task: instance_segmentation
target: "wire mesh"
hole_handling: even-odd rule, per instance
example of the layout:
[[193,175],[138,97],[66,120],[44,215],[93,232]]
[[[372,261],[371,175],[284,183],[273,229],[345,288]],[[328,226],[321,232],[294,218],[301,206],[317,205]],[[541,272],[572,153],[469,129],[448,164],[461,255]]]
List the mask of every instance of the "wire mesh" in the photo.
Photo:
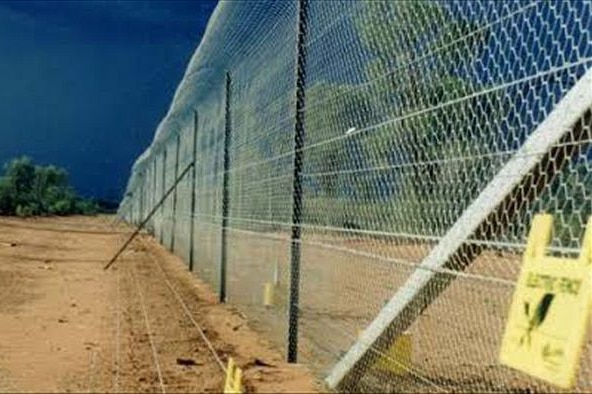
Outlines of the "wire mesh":
[[[529,226],[535,213],[546,211],[556,216],[551,253],[574,256],[579,250],[586,220],[592,212],[590,160],[592,156],[591,102],[582,103],[588,111],[558,115],[575,117],[566,130],[542,150],[524,150],[557,108],[592,69],[592,3],[588,1],[560,2],[420,1],[297,2],[220,3],[176,93],[171,109],[160,125],[152,147],[136,162],[120,212],[137,219],[138,196],[145,168],[156,168],[154,191],[158,196],[163,174],[172,185],[175,134],[181,132],[180,161],[186,166],[192,159],[193,114],[197,110],[196,210],[191,212],[191,184],[188,178],[179,185],[176,212],[169,201],[152,223],[168,247],[174,217],[176,240],[175,252],[187,258],[191,241],[195,248],[194,271],[219,292],[223,221],[227,239],[227,301],[239,307],[270,340],[285,349],[293,237],[294,154],[303,154],[301,239],[296,241],[301,249],[299,355],[322,376],[329,376],[363,331],[418,271],[431,271],[429,286],[413,288],[416,312],[397,320],[396,339],[368,344],[370,356],[363,359],[359,379],[346,381],[339,388],[346,391],[550,391],[550,386],[500,365],[497,356],[509,302],[518,276]],[[427,267],[423,262],[450,234],[490,184],[504,177],[517,178],[509,199],[486,215],[476,229],[466,229],[461,246],[444,265]],[[298,9],[307,5],[305,85],[297,86]],[[591,340],[589,335],[575,391],[592,391]],[[225,110],[227,99],[231,112],[230,170],[224,173]],[[536,164],[525,177],[503,170],[512,160],[527,158]],[[296,114],[304,115],[304,147],[296,153],[294,139]],[[228,175],[229,215],[222,215],[223,175]],[[296,90],[305,87],[304,107],[297,114]],[[226,71],[232,76],[232,94],[227,96],[224,87]],[[195,223],[194,239],[188,239],[191,220]],[[165,146],[168,154],[164,168],[161,164]]]

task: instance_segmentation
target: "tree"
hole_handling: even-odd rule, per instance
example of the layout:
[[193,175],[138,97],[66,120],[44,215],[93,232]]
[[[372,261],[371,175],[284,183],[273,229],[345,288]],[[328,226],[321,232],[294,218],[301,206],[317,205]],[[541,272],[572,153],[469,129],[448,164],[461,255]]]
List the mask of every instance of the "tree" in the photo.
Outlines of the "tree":
[[[35,181],[35,167],[29,158],[25,157],[21,157],[13,160],[4,166],[5,174],[5,186],[8,190],[4,193],[8,194],[10,203],[14,206],[13,211],[16,212],[17,208],[21,207],[20,212],[37,211],[33,192],[33,188]],[[24,207],[30,208],[24,211]]]
[[358,119],[353,119],[352,114],[361,113],[370,113],[371,109],[367,107],[366,97],[362,94],[352,91],[352,86],[332,83],[320,82],[307,91],[307,109],[305,118],[306,146],[319,146],[306,151],[305,173],[315,173],[312,186],[318,188],[322,195],[329,198],[336,198],[343,195],[348,183],[340,173],[349,168],[361,167],[360,147],[357,139],[348,138],[348,134],[354,130]]
[[[366,166],[393,170],[378,171],[366,184],[374,189],[374,199],[384,201],[399,210],[398,221],[401,230],[412,232],[443,229],[452,224],[466,203],[474,198],[489,175],[478,171],[488,172],[495,169],[487,157],[495,147],[490,138],[497,133],[499,114],[503,111],[504,101],[500,94],[471,95],[483,88],[470,73],[472,62],[478,58],[487,41],[488,31],[479,27],[456,10],[452,10],[439,2],[402,1],[398,2],[367,2],[355,23],[361,42],[370,53],[366,68],[368,100],[377,117],[377,126],[363,136],[363,147]],[[426,229],[422,222],[429,222]]]
[[[426,229],[417,228],[424,221],[436,221],[429,229],[448,227],[455,219],[455,214],[442,214],[438,209],[461,210],[476,194],[495,168],[488,156],[495,147],[491,139],[496,133],[504,103],[502,96],[495,93],[473,98],[471,94],[483,88],[467,74],[467,70],[486,44],[488,32],[439,2],[400,1],[366,3],[352,20],[362,47],[354,52],[365,66],[366,82],[359,85],[349,85],[317,80],[307,91],[306,118],[306,145],[315,147],[306,151],[305,173],[324,174],[310,177],[307,191],[318,199],[312,202],[307,198],[308,217],[313,220],[315,216],[340,216],[327,221],[334,224],[391,229],[395,221],[399,230],[415,233]],[[350,138],[345,134],[353,130]]]
[[4,176],[0,178],[0,215],[12,215],[23,216],[48,215],[95,214],[99,211],[96,203],[79,197],[68,183],[68,175],[65,170],[51,165],[43,167],[34,165],[28,157],[21,157],[12,160],[4,166],[5,172]]

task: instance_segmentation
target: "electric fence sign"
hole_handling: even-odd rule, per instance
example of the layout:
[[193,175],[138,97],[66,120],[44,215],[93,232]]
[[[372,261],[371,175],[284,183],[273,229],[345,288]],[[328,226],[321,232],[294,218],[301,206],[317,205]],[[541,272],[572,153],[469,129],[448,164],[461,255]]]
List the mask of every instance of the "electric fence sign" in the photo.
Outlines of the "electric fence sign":
[[501,363],[564,388],[571,388],[576,381],[577,371],[588,327],[592,302],[592,220],[589,220],[583,242],[583,247],[577,259],[562,258],[545,255],[550,241],[553,221],[552,215],[543,214],[535,217],[530,231],[522,268],[510,309],[505,332],[502,341],[500,356]]

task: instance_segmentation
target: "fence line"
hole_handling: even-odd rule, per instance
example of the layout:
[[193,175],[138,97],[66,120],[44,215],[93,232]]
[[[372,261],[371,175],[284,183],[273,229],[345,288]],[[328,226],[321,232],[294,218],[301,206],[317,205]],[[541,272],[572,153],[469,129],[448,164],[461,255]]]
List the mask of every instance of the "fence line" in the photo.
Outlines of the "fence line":
[[[180,166],[193,165],[192,177],[183,180],[149,223],[150,230],[175,253],[186,259],[191,270],[208,282],[223,300],[236,305],[270,340],[285,350],[289,361],[305,361],[332,386],[347,391],[479,391],[550,390],[548,385],[500,366],[496,358],[507,307],[517,277],[531,219],[541,210],[555,214],[552,254],[577,254],[587,217],[592,214],[592,98],[592,19],[592,2],[414,1],[311,2],[295,0],[282,2],[222,2],[194,55],[152,145],[135,163],[119,215],[138,224],[170,186]],[[592,391],[592,341],[582,359],[576,391]],[[413,352],[409,358],[395,345],[402,334],[411,336]],[[273,305],[262,305],[263,289],[273,285]],[[391,313],[408,301],[413,304],[402,316]]]

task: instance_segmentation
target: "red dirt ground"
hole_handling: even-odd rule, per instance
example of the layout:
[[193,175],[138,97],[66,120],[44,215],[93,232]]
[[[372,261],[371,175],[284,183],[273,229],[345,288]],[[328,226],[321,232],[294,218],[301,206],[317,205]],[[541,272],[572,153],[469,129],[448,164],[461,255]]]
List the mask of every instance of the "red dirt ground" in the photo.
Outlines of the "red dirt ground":
[[122,225],[113,226],[111,217],[21,219],[5,218],[0,220],[0,392],[158,392],[221,392],[225,374],[195,325],[200,327],[224,365],[231,356],[245,371],[244,388],[250,392],[314,392],[322,388],[305,368],[284,363],[281,354],[249,328],[244,317],[234,309],[217,303],[214,295],[197,279],[187,271],[184,264],[161,247],[148,235],[136,240],[112,268],[105,272],[102,267],[122,244],[131,231]]

